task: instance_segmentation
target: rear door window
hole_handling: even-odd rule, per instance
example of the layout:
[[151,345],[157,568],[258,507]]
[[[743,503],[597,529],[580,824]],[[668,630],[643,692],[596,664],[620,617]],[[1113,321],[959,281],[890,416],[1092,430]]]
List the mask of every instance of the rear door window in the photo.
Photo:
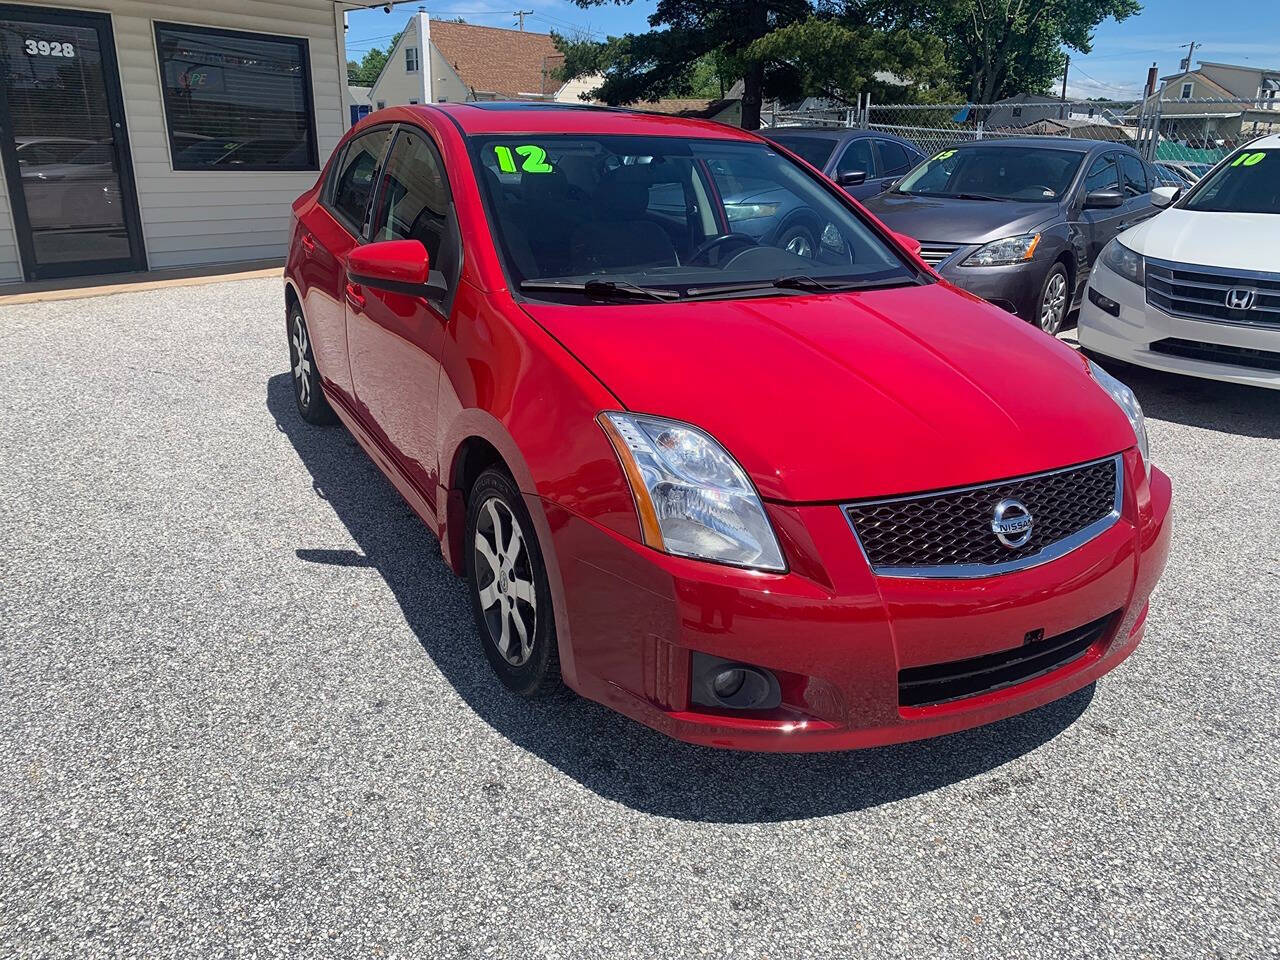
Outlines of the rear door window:
[[882,139],[878,139],[877,145],[882,163],[882,169],[879,175],[886,176],[895,176],[905,173],[913,166],[912,159],[904,147],[896,142]]
[[386,128],[372,131],[354,139],[349,143],[336,167],[328,203],[329,209],[342,220],[354,235],[363,235],[376,176],[387,142],[389,132]]

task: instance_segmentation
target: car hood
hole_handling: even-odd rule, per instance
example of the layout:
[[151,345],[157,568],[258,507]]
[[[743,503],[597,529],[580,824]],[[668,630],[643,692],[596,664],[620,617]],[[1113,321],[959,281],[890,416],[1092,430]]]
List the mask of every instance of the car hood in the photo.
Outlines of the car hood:
[[864,206],[891,229],[924,242],[938,242],[962,244],[977,244],[1030,232],[1058,215],[1058,204],[1009,201],[985,201],[915,196],[886,192],[864,201]]
[[1081,359],[1069,347],[1008,314],[943,282],[923,286],[835,295],[801,295],[730,301],[572,306],[525,303],[524,308],[604,383],[627,409],[690,422],[711,433],[739,460],[765,498],[790,502],[837,501],[946,488],[1048,470],[1113,454],[1134,445],[1133,430],[1115,402],[1091,380]]
[[1191,264],[1276,273],[1275,239],[1280,233],[1280,215],[1272,214],[1202,212],[1170,208],[1122,234],[1121,242],[1146,257]]

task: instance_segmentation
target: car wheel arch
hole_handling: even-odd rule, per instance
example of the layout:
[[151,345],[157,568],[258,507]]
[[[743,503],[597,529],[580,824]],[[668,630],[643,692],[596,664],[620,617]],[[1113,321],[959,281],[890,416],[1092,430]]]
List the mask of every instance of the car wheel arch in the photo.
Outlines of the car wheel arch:
[[448,472],[440,475],[448,480],[442,491],[445,501],[439,514],[442,522],[440,540],[445,562],[456,575],[465,577],[465,536],[467,509],[466,493],[485,470],[497,465],[509,474],[522,494],[541,550],[553,603],[562,676],[567,684],[576,688],[576,671],[569,624],[565,615],[564,586],[551,529],[541,498],[537,494],[531,471],[514,440],[501,422],[487,412],[474,408],[461,411],[447,432],[452,439],[440,448],[449,454],[441,457],[441,465],[448,463]]

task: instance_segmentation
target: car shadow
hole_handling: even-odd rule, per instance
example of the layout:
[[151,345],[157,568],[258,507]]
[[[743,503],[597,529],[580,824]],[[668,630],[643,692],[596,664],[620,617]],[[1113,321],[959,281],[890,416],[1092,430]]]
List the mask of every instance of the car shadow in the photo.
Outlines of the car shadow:
[[1232,434],[1263,439],[1280,439],[1280,391],[1163,372],[1126,364],[1116,364],[1103,358],[1098,361],[1109,368],[1135,392],[1147,417]]
[[[267,381],[267,408],[311,475],[314,491],[332,507],[358,547],[353,550],[320,549],[306,544],[295,550],[300,561],[340,567],[372,567],[386,581],[419,643],[470,708],[502,736],[546,761],[597,794],[640,811],[683,820],[710,822],[773,822],[848,812],[914,796],[991,771],[1051,740],[1081,716],[1095,694],[1093,686],[1029,713],[980,728],[927,741],[859,751],[801,755],[738,753],[688,745],[668,738],[595,703],[568,693],[531,703],[512,695],[496,681],[479,645],[465,586],[444,564],[437,542],[345,429],[309,426],[296,412],[289,375],[283,373]],[[1025,774],[995,778],[974,794],[998,795],[1023,786]],[[511,787],[491,779],[476,788],[494,795]]]

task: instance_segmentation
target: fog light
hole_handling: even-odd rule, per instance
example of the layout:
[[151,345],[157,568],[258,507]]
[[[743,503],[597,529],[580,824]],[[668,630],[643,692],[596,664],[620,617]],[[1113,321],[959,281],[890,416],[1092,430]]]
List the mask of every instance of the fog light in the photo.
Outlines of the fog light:
[[781,706],[781,690],[776,676],[767,669],[695,652],[692,657],[691,699],[694,704],[724,709],[745,710],[768,710]]
[[713,681],[713,690],[716,696],[723,700],[731,698],[741,690],[747,679],[747,673],[741,668],[728,668],[716,674]]
[[1090,302],[1115,318],[1120,316],[1120,304],[1113,300],[1098,293],[1095,289],[1090,286],[1087,290],[1087,294]]

